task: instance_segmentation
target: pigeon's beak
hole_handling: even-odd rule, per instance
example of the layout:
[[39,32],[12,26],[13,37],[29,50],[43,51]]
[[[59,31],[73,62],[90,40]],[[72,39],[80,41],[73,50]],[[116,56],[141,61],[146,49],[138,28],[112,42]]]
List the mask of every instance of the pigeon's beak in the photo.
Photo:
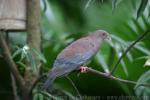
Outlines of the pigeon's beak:
[[114,47],[114,44],[110,35],[108,35],[105,39],[106,42],[112,47]]
[[108,35],[105,40],[110,41],[112,41],[111,37],[112,36]]

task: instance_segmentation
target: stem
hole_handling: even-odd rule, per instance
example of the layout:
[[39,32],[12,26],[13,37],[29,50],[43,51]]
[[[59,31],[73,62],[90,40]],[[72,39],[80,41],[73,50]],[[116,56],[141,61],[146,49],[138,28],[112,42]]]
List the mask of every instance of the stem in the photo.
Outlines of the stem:
[[[88,68],[88,71],[92,73],[94,73],[101,76],[114,80],[119,81],[125,83],[127,83],[135,85],[137,84],[137,82],[135,81],[127,80],[118,78],[111,75],[108,75],[108,73],[104,73],[93,69],[92,68]],[[139,85],[142,86],[146,86],[150,87],[150,84],[138,83]]]
[[71,83],[78,95],[80,99],[81,100],[82,100],[82,96],[81,96],[79,91],[78,90],[76,86],[72,80],[72,79],[67,76],[66,77]]
[[129,46],[123,53],[118,60],[114,66],[112,70],[109,74],[110,75],[111,75],[115,72],[118,67],[118,66],[123,58],[130,50],[130,49],[134,47],[134,45],[142,39],[143,39],[145,35],[147,35],[150,31],[150,29],[147,30],[141,35],[130,45]]

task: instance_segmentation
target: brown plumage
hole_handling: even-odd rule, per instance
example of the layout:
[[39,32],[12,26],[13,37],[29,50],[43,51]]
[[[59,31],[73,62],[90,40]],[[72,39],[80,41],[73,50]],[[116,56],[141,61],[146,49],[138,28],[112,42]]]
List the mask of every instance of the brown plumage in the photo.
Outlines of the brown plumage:
[[48,79],[46,81],[43,86],[43,89],[46,89],[51,86],[54,80],[58,77],[69,74],[71,72],[78,69],[95,55],[98,51],[103,40],[109,37],[109,35],[106,31],[100,30],[96,30],[98,31],[93,32],[89,35],[85,37],[83,37],[75,41],[60,52],[55,61],[53,67],[49,73],[48,75]]

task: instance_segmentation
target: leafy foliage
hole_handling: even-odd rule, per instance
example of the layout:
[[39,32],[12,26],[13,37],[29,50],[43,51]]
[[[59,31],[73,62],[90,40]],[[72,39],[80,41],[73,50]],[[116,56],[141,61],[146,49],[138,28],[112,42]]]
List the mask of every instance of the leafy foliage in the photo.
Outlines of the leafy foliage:
[[[24,41],[26,37],[24,33],[14,33],[16,32],[10,34],[11,47],[13,48],[14,45],[19,45],[19,47],[15,48],[12,56],[18,65],[20,67],[24,69],[27,66],[23,63],[25,59],[31,63],[34,71],[36,71],[36,66],[34,61],[32,58],[32,54],[36,54],[40,60],[44,62],[42,69],[46,73],[50,70],[57,55],[62,49],[75,40],[83,36],[88,35],[85,33],[99,29],[103,29],[109,32],[112,38],[112,42],[106,42],[102,45],[101,50],[87,65],[98,70],[106,72],[111,72],[112,68],[120,56],[131,43],[140,35],[147,29],[150,27],[150,9],[149,0],[72,0],[41,0],[42,13],[41,26],[41,30],[43,34],[43,39],[42,44],[43,54],[31,48],[28,52],[24,52],[23,48],[25,43]],[[150,35],[148,34],[145,38],[134,46],[127,54],[122,60],[119,66],[114,75],[118,77],[123,78],[130,80],[138,80],[137,84],[134,89],[134,86],[128,85],[111,80],[108,80],[102,77],[88,73],[78,75],[77,73],[73,73],[69,76],[72,80],[82,96],[94,96],[98,95],[103,96],[110,95],[132,95],[143,96],[150,95],[150,89],[146,87],[137,85],[140,83],[149,83],[149,77],[150,73],[149,71],[149,67],[143,67],[146,60],[150,55],[150,44],[149,46]],[[38,86],[33,91],[34,96],[34,100],[43,100],[58,99],[57,96],[66,96],[73,99],[78,95],[71,83],[64,78],[58,78],[54,84],[54,90],[51,94],[47,92],[40,90]]]
[[21,48],[17,47],[17,50],[13,53],[12,58],[14,58],[18,56],[19,54],[21,56],[19,60],[17,61],[17,65],[18,63],[21,67],[26,68],[26,66],[23,62],[25,59],[29,64],[30,62],[33,71],[36,72],[37,70],[37,68],[35,68],[39,65],[36,65],[36,63],[34,59],[33,58],[33,54],[35,54],[39,60],[40,60],[44,63],[46,63],[46,60],[44,56],[42,55],[44,54],[42,54],[38,51],[32,48],[30,48],[26,45],[24,45],[23,48]]
[[138,82],[136,86],[135,85],[135,89],[136,95],[141,96],[145,96],[149,95],[150,91],[150,88],[148,87],[140,86],[139,83],[149,83],[150,81],[149,74],[150,76],[150,70],[142,74],[138,80]]
[[[77,22],[81,20],[76,20],[76,23],[71,23],[73,19],[77,19],[73,15],[71,20],[70,17],[70,15],[66,13],[62,18],[62,16],[63,15],[59,15],[55,14],[58,13],[62,14],[64,11],[65,13],[63,6],[56,6],[62,4],[52,0],[49,4],[54,6],[52,12],[55,17],[56,18],[61,17],[59,20],[63,18],[63,22],[59,22],[59,25],[63,25],[58,27],[57,26],[57,30],[53,30],[53,27],[52,30],[56,31],[49,35],[57,36],[57,38],[61,38],[60,42],[63,37],[63,41],[59,44],[63,43],[63,47],[68,44],[67,43],[68,39],[74,40],[81,36],[81,31],[85,32],[94,30],[99,28],[101,29],[105,29],[111,33],[112,38],[112,42],[105,45],[105,43],[103,46],[101,52],[99,52],[95,58],[95,61],[93,61],[88,65],[94,67],[97,69],[102,69],[106,72],[110,72],[111,68],[118,58],[131,43],[145,30],[149,27],[149,19],[145,13],[147,5],[146,0],[140,2],[140,5],[138,9],[134,9],[131,5],[133,1],[116,0],[112,0],[112,2],[107,1],[103,1],[103,3],[99,3],[99,1],[93,0],[89,0],[86,2],[77,1],[78,6],[83,13],[84,14],[78,15],[84,20],[80,26]],[[146,56],[150,54],[149,50],[148,49],[148,39],[145,38],[144,40],[140,42],[130,51],[122,61],[119,68],[116,73],[117,76],[122,77],[128,77],[128,79],[132,79],[136,80],[142,71],[143,72],[148,69],[146,67],[146,69],[142,67],[144,63],[142,59],[137,63],[136,59],[140,58],[142,56]],[[125,85],[121,85],[122,89],[128,94],[129,92],[131,95],[132,88],[129,87]],[[60,43],[54,42],[55,44],[53,48],[57,48],[58,49],[54,49],[59,52],[61,48],[62,47],[57,45]],[[77,12],[79,9],[72,7],[70,2],[66,1],[68,4],[68,9],[74,10],[74,8]],[[74,31],[73,27],[78,27],[78,25],[81,27],[76,31],[77,30]],[[114,53],[113,58],[112,58],[111,54],[113,50],[115,54]],[[137,12],[138,19],[136,19],[136,15],[134,14]],[[80,85],[86,83],[81,81]],[[72,38],[72,33],[76,33]],[[66,24],[66,20],[70,20],[69,24],[68,21]],[[52,23],[51,19],[48,23]],[[61,31],[65,31],[65,33],[61,33]],[[110,58],[113,62],[109,61]],[[136,66],[139,67],[135,70]],[[113,14],[112,12],[112,8],[114,12]],[[69,34],[70,38],[65,38],[68,37]],[[132,71],[136,71],[133,74]],[[111,9],[111,5],[112,3],[112,7]],[[55,12],[56,10],[57,8],[57,12]],[[56,34],[60,34],[59,36]],[[54,37],[52,40],[54,41]],[[111,64],[107,63],[111,62]],[[80,91],[81,87],[79,87]],[[68,18],[69,16],[69,19],[65,19]],[[47,14],[46,17],[48,17]],[[71,12],[74,13],[76,12]],[[62,27],[65,26],[67,27]],[[56,51],[51,51],[54,52]],[[125,74],[122,73],[124,72]]]
[[148,0],[141,0],[141,3],[139,8],[137,12],[137,19],[140,15],[141,16],[145,9],[148,2]]

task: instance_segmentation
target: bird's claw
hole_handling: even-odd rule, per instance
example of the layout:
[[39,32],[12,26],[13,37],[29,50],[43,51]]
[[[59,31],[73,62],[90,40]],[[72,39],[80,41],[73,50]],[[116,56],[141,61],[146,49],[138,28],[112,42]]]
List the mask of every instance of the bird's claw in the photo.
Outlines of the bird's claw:
[[88,67],[84,66],[81,66],[80,68],[80,72],[83,73],[87,73],[88,71]]

